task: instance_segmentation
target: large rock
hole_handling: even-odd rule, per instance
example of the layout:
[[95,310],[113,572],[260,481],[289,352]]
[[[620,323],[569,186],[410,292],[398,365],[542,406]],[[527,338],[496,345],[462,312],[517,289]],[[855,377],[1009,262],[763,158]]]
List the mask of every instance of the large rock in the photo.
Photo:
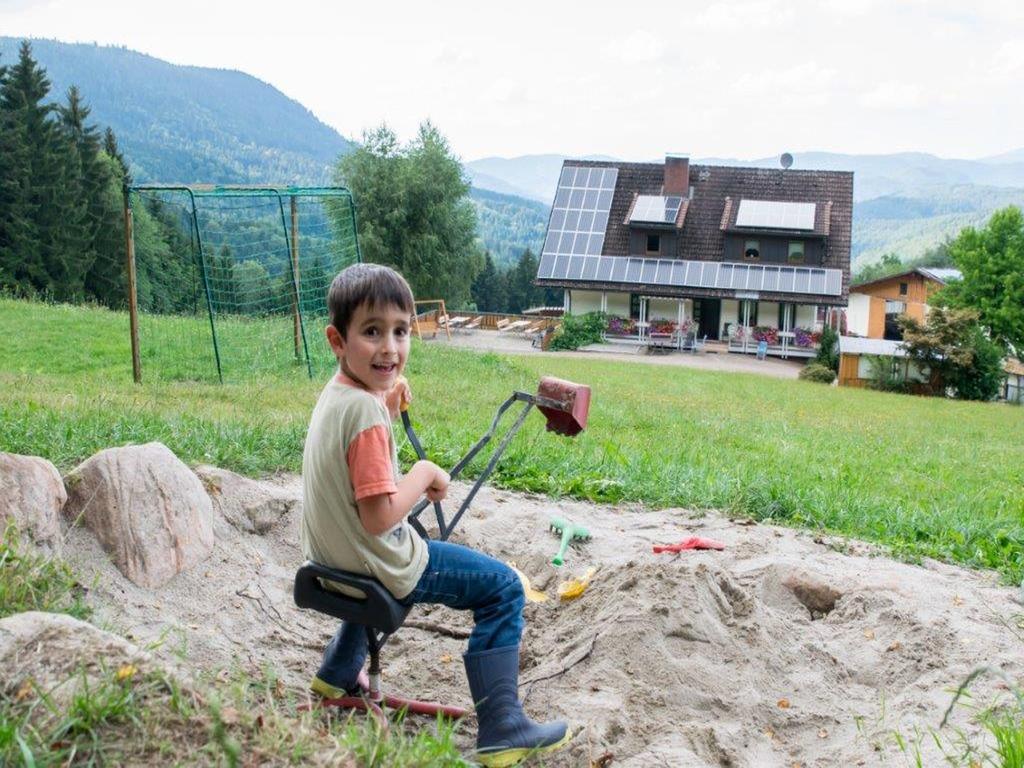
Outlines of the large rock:
[[207,465],[199,465],[194,470],[205,486],[215,509],[235,528],[251,533],[264,534],[278,522],[293,512],[300,500],[283,489],[271,484],[250,479],[225,469]]
[[95,535],[120,571],[134,583],[147,588],[160,587],[177,574],[204,560],[212,551],[214,543],[211,501],[198,477],[165,446],[158,442],[144,445],[107,449],[89,458],[65,477],[69,498],[64,510],[70,520],[81,520]]
[[13,519],[19,530],[28,534],[36,543],[58,551],[60,543],[60,512],[67,499],[67,494],[59,473],[52,463],[42,458],[0,452],[0,527],[6,526],[8,519]]
[[122,677],[146,672],[155,668],[155,663],[150,655],[122,638],[99,629],[86,622],[61,614],[31,611],[12,615],[0,620],[0,699],[17,701],[44,691],[53,705],[63,709],[78,692],[87,686],[92,690],[101,679],[116,676],[120,670]]

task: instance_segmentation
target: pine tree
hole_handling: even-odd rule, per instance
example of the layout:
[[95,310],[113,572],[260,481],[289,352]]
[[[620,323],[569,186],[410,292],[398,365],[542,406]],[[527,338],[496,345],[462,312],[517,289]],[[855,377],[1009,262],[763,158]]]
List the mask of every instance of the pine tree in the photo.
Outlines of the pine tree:
[[544,290],[532,285],[537,273],[538,262],[531,250],[527,249],[521,255],[517,263],[507,272],[508,296],[508,311],[516,313],[541,304],[544,298]]
[[26,148],[28,162],[20,166],[20,189],[30,225],[23,229],[24,236],[16,246],[19,259],[34,288],[60,298],[77,298],[82,296],[83,266],[90,255],[81,248],[86,239],[81,186],[81,159],[75,146],[69,142],[59,123],[53,119],[55,106],[45,100],[49,93],[50,84],[45,72],[32,57],[30,43],[22,42],[18,62],[9,69],[0,98],[0,107],[8,112],[19,142]]
[[36,181],[33,177],[35,130],[45,132],[47,110],[38,105],[50,86],[44,75],[36,69],[27,43],[22,43],[18,64],[5,70],[0,87],[0,176],[0,212],[0,259],[4,280],[20,293],[31,294],[48,286],[48,277],[42,256],[36,212],[40,204]]
[[121,170],[121,175],[124,184],[130,186],[132,183],[132,178],[125,158],[120,150],[113,130],[108,126],[105,131],[104,136],[103,149],[106,154],[117,162]]
[[495,267],[494,262],[489,251],[485,253],[483,268],[474,280],[471,287],[471,296],[478,310],[490,312],[503,312],[506,308],[505,283],[502,276]]

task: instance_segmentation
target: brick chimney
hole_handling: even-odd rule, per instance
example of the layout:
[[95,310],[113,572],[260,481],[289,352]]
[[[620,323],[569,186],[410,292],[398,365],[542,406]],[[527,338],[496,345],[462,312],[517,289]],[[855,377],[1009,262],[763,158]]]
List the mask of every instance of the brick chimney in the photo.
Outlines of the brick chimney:
[[665,159],[664,172],[664,196],[681,196],[685,198],[689,196],[689,161],[687,156],[667,154]]

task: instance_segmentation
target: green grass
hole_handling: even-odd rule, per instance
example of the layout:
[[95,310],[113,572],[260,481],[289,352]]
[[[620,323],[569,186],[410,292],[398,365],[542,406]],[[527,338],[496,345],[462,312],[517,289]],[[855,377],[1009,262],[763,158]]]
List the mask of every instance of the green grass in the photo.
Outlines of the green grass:
[[65,613],[83,620],[90,618],[91,610],[85,602],[85,590],[62,560],[47,556],[23,544],[13,523],[9,523],[0,534],[0,619],[20,612],[37,611]]
[[[973,566],[995,568],[1009,581],[1020,582],[1024,567],[1024,408],[919,398],[747,375],[546,355],[508,357],[415,343],[407,371],[414,390],[413,416],[423,444],[437,463],[448,467],[486,430],[496,408],[515,389],[533,390],[540,375],[549,374],[590,384],[594,394],[588,431],[571,441],[543,432],[543,419],[534,414],[507,452],[491,482],[502,487],[609,502],[634,501],[651,505],[725,509],[764,520],[832,531],[885,544],[904,557],[932,556]],[[48,457],[64,471],[103,447],[160,439],[187,462],[210,462],[251,475],[301,468],[302,437],[321,385],[292,368],[225,385],[160,379],[152,371],[171,371],[191,348],[169,342],[146,352],[143,386],[132,385],[126,315],[98,309],[47,305],[0,299],[0,323],[6,339],[0,350],[0,449]],[[180,328],[165,337],[186,339]]]

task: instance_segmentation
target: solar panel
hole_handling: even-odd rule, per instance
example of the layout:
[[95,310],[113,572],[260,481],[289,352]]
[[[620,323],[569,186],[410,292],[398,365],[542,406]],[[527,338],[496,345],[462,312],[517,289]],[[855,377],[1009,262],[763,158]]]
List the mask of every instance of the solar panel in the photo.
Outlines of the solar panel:
[[[571,166],[566,164],[562,169],[541,257],[566,255],[595,257],[600,255],[607,226],[618,172],[616,168]],[[564,273],[552,274],[551,279],[568,279]],[[552,261],[552,269],[557,273],[556,264]]]
[[639,195],[636,200],[630,218],[630,222],[636,222],[666,224],[674,223],[678,215],[682,200],[681,196],[659,196]]
[[814,230],[815,203],[804,203],[742,199],[740,203],[735,226],[773,228],[796,230]]
[[748,291],[834,296],[841,295],[842,274],[840,270],[816,268],[735,263],[573,254],[545,254],[541,256],[537,275],[538,279],[580,282],[619,283]]

